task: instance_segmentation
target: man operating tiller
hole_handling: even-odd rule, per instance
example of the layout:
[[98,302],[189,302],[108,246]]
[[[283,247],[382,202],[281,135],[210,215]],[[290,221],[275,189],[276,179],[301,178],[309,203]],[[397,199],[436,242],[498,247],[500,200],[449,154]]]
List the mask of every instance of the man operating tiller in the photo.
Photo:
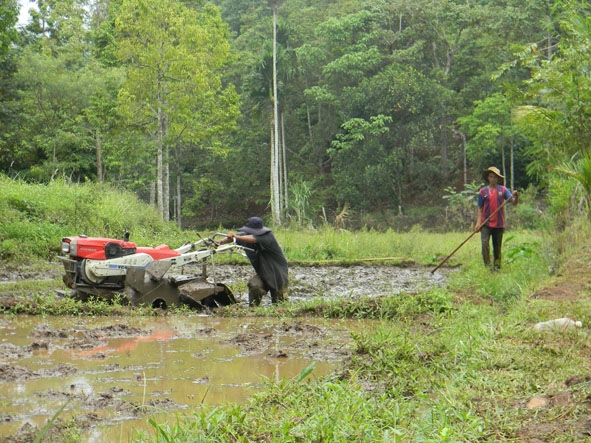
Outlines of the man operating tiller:
[[259,306],[265,293],[270,292],[272,303],[279,303],[287,300],[288,278],[288,265],[287,260],[271,229],[264,226],[263,221],[260,217],[250,217],[243,227],[239,228],[237,233],[228,233],[226,238],[220,240],[221,244],[228,243],[234,241],[240,245],[246,247],[245,252],[256,273],[248,282],[249,294],[249,306]]

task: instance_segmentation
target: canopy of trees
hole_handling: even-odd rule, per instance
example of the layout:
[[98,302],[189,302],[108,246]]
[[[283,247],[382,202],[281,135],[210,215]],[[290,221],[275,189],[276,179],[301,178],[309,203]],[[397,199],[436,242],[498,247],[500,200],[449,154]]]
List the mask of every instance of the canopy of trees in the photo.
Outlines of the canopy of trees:
[[102,181],[131,190],[157,206],[163,218],[194,226],[241,223],[247,215],[271,213],[271,202],[282,212],[275,221],[317,222],[344,212],[371,213],[398,212],[402,207],[443,205],[443,189],[449,186],[459,190],[479,179],[481,170],[494,164],[503,170],[511,187],[545,186],[547,171],[591,154],[591,6],[584,0],[479,0],[468,2],[456,0],[273,0],[39,0],[26,24],[18,24],[18,3],[10,0],[0,7],[0,173],[44,183],[56,179]]

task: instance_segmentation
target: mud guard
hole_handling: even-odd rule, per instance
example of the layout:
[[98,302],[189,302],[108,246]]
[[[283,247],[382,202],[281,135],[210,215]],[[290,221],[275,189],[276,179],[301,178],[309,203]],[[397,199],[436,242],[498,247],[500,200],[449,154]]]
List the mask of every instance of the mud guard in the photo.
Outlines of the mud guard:
[[161,280],[166,273],[170,268],[173,262],[161,261],[155,261],[150,263],[146,269],[146,272],[155,280]]
[[178,288],[172,284],[165,278],[157,280],[153,279],[145,269],[133,267],[127,270],[124,291],[132,306],[149,306],[155,308],[161,308],[165,309],[172,306],[177,306],[181,304]]
[[205,281],[201,280],[185,284],[179,287],[181,301],[192,307],[197,307],[215,308],[223,306],[226,306],[237,303],[231,290],[225,285],[221,283],[217,283],[215,287]]
[[171,306],[178,306],[182,304],[186,304],[196,309],[213,308],[235,304],[236,300],[229,288],[220,283],[213,285],[200,276],[167,277],[155,279],[159,272],[152,273],[140,268],[128,268],[125,283],[125,294],[133,306],[148,306],[165,309]]

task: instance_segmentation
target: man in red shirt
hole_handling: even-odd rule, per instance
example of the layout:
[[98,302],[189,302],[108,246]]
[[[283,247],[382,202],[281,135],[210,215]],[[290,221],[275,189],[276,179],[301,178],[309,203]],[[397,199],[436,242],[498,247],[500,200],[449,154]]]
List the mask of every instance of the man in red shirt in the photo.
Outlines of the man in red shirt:
[[517,205],[519,196],[517,191],[510,192],[506,187],[501,184],[504,178],[501,174],[498,168],[491,166],[483,172],[483,177],[488,184],[479,190],[478,203],[478,217],[476,230],[481,232],[482,255],[485,266],[490,266],[490,239],[492,236],[493,254],[493,269],[499,269],[501,266],[501,252],[502,240],[505,227],[505,219],[504,208],[501,209],[494,215],[483,225],[483,222],[501,206],[507,200],[512,199],[512,204]]

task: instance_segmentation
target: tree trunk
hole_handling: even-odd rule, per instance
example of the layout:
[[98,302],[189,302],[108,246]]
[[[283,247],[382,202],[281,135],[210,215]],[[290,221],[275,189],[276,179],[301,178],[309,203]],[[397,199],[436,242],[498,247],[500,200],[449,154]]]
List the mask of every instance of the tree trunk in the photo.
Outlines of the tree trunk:
[[445,128],[442,137],[442,141],[440,151],[440,169],[442,177],[445,182],[447,181],[449,176],[448,165],[447,149],[448,143],[448,133]]
[[281,125],[282,129],[281,131],[282,137],[282,141],[281,145],[282,149],[282,168],[281,166],[282,174],[283,192],[283,196],[282,213],[286,214],[289,208],[288,199],[288,183],[287,160],[287,151],[285,137],[285,132],[284,115],[282,112],[281,117]]
[[510,142],[510,186],[511,190],[515,190],[514,183],[514,137],[511,137]]
[[156,204],[156,183],[153,181],[152,181],[148,184],[149,188],[149,201],[150,205],[155,206]]
[[306,107],[307,123],[308,127],[309,141],[311,145],[313,136],[312,127],[311,121],[310,108],[308,103],[306,103]]
[[502,175],[506,177],[507,176],[506,169],[506,161],[505,154],[504,143],[501,148],[502,162]]
[[177,157],[177,176],[176,185],[177,183],[176,190],[176,214],[177,226],[182,230],[182,220],[181,211],[182,203],[181,186],[181,182],[180,165]]
[[275,182],[276,168],[276,161],[275,138],[274,121],[272,121],[270,131],[270,204],[274,222],[275,220],[275,203],[277,199],[276,194]]
[[468,182],[467,153],[466,145],[467,145],[466,139],[466,135],[465,133],[454,128],[453,130],[454,134],[458,135],[461,137],[462,141],[462,145],[463,167],[463,182],[465,186]]
[[164,151],[164,157],[163,180],[163,195],[164,199],[163,204],[163,219],[168,222],[170,218],[170,166],[169,162],[170,156],[170,151],[168,145],[166,145]]
[[102,161],[101,142],[100,131],[97,129],[95,133],[96,160],[97,166],[97,182],[101,183],[103,180]]
[[164,112],[164,107],[165,103],[164,96],[164,81],[160,77],[164,74],[160,73],[158,83],[158,111],[157,109],[158,131],[158,183],[157,193],[158,201],[158,210],[163,220],[169,221],[169,150],[168,146],[164,146],[165,137],[167,133],[167,117]]
[[156,200],[158,213],[162,218],[163,214],[163,150],[161,137],[159,128],[158,134],[157,147],[157,166],[156,189]]
[[444,73],[445,77],[449,77],[454,59],[455,49],[452,49],[451,46],[448,46],[446,52],[446,64],[445,71]]
[[161,85],[159,85],[158,92],[158,104],[157,117],[158,121],[157,140],[157,181],[156,196],[158,213],[162,219],[164,216],[164,193],[163,182],[164,178],[163,157],[163,140],[164,136],[163,131],[164,131],[163,124],[163,113],[161,99]]
[[278,106],[277,77],[277,8],[275,4],[273,7],[273,87],[274,121],[274,141],[272,149],[272,163],[271,187],[272,185],[271,201],[273,221],[275,225],[281,225],[281,201],[280,184],[279,169],[280,165],[279,156],[279,129]]

